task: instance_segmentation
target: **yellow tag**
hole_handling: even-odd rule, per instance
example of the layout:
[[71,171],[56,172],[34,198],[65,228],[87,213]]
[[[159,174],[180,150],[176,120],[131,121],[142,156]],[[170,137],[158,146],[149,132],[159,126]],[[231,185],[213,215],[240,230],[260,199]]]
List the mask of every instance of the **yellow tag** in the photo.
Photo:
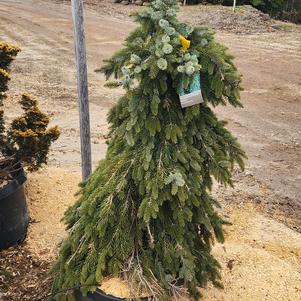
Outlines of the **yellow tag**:
[[191,41],[186,39],[183,35],[181,35],[179,36],[182,46],[180,50],[184,52],[185,52],[189,49],[191,42]]

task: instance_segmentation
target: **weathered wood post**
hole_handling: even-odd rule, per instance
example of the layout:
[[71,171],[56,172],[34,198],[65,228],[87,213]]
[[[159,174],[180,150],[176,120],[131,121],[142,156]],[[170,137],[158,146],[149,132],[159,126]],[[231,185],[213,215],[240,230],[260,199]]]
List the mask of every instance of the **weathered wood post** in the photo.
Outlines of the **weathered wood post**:
[[90,125],[89,108],[88,93],[87,70],[86,59],[85,36],[84,32],[83,11],[83,4],[82,0],[72,0],[72,12],[74,32],[74,43],[76,60],[77,76],[77,83],[78,97],[79,107],[80,129],[81,152],[82,168],[82,176],[83,180],[87,180],[90,175],[92,170],[91,149]]
[[236,4],[236,0],[234,0],[233,3],[233,12],[235,12]]

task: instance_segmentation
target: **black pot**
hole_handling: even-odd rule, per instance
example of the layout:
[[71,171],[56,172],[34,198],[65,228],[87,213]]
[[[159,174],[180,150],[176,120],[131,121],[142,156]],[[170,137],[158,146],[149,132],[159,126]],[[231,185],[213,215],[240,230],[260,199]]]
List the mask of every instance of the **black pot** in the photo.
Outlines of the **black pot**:
[[16,174],[12,181],[11,181],[5,186],[0,189],[0,249],[6,249],[12,246],[14,246],[20,243],[25,239],[29,222],[29,217],[25,194],[24,189],[24,184],[26,180],[26,177],[22,168],[21,168]]
[[[77,290],[74,292],[74,296],[76,301],[124,301],[127,299],[120,298],[105,294],[104,292],[99,289],[98,289],[93,293],[89,293],[88,292],[87,297],[84,297],[79,290]],[[142,298],[141,301],[145,301],[152,300],[151,296],[150,298]]]

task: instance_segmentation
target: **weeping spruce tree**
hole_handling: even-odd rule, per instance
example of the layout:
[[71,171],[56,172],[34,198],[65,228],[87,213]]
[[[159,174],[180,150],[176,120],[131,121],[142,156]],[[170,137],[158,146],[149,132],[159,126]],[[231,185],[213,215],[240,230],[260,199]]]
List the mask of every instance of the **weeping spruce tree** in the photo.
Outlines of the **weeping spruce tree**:
[[[219,120],[211,108],[221,104],[239,106],[240,76],[224,46],[215,42],[212,33],[206,29],[194,28],[179,22],[176,17],[177,7],[176,0],[155,0],[142,12],[133,16],[140,26],[127,37],[124,48],[111,57],[100,70],[107,78],[114,77],[107,85],[112,87],[123,85],[126,91],[109,113],[110,133],[107,154],[87,182],[83,184],[77,202],[64,214],[69,236],[62,242],[58,259],[53,270],[54,276],[53,291],[81,285],[83,294],[96,289],[106,276],[113,275],[128,279],[130,290],[138,295],[143,290],[161,300],[170,300],[178,294],[186,293],[199,298],[198,287],[204,287],[208,281],[220,286],[219,263],[210,253],[212,243],[216,240],[220,242],[224,240],[222,227],[224,222],[214,209],[220,205],[209,193],[214,179],[220,183],[232,186],[231,173],[235,162],[242,168],[245,155],[236,139],[225,127],[225,122]],[[187,88],[195,74],[200,74],[201,89],[204,102],[184,109],[180,106],[179,95],[180,91]],[[66,294],[58,296],[59,300],[69,300]]]

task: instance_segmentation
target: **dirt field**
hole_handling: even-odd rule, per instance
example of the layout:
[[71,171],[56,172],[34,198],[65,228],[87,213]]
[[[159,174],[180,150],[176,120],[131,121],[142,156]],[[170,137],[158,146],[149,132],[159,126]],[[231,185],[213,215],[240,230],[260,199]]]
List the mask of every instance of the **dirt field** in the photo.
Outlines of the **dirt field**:
[[[286,300],[285,292],[291,295],[291,300],[297,300],[300,292],[300,247],[301,214],[301,51],[301,26],[265,21],[261,27],[260,34],[252,34],[247,23],[237,23],[241,30],[231,30],[223,23],[213,26],[217,31],[217,39],[229,47],[243,76],[244,91],[242,97],[245,109],[217,108],[218,115],[229,122],[229,127],[239,139],[249,156],[245,173],[235,172],[236,187],[228,191],[216,186],[216,192],[224,206],[223,214],[228,215],[236,227],[233,235],[230,232],[226,254],[219,252],[223,247],[217,246],[217,253],[223,264],[226,289],[222,291],[209,290],[207,300]],[[71,197],[79,178],[80,164],[78,118],[71,13],[69,3],[47,0],[0,0],[0,39],[17,44],[23,49],[13,67],[10,96],[5,106],[11,118],[16,112],[16,97],[26,90],[39,98],[42,108],[52,116],[53,122],[61,127],[62,135],[53,147],[49,162],[50,170],[41,171],[46,180],[38,180],[39,176],[33,175],[29,183],[32,192],[39,186],[42,194],[54,185],[60,185],[60,190],[52,198],[62,197],[62,204],[51,212],[59,212],[56,218],[57,224],[65,207],[73,201]],[[106,149],[104,136],[107,132],[106,114],[122,92],[103,88],[104,78],[92,71],[120,47],[125,36],[135,26],[125,14],[136,7],[113,5],[106,1],[105,5],[88,5],[86,11],[86,31],[92,136],[93,161],[94,167],[104,155]],[[43,202],[34,202],[38,193],[30,195],[31,209],[36,223],[32,223],[27,248],[45,261],[49,261],[48,253],[55,251],[55,244],[64,234],[62,225],[57,225],[50,234],[47,224],[41,227],[47,218],[48,211],[39,210],[44,207]],[[70,198],[64,196],[64,180],[72,177],[72,182],[67,185]],[[202,23],[196,10],[190,21],[194,24]],[[181,18],[186,20],[191,6],[181,10]],[[234,269],[227,268],[227,263],[234,259]],[[254,290],[261,280],[265,288]],[[38,245],[35,238],[41,235],[45,235]],[[240,235],[245,231],[244,239],[240,242]],[[250,272],[260,276],[251,278]],[[248,261],[252,251],[254,256]],[[278,26],[282,30],[273,30]],[[249,295],[240,295],[245,291]],[[212,13],[206,16],[211,19]],[[289,285],[288,279],[293,279]]]

